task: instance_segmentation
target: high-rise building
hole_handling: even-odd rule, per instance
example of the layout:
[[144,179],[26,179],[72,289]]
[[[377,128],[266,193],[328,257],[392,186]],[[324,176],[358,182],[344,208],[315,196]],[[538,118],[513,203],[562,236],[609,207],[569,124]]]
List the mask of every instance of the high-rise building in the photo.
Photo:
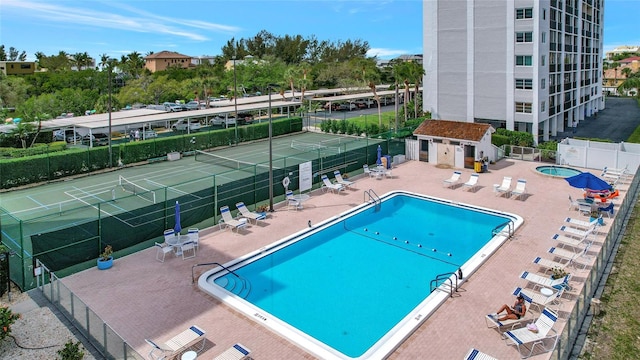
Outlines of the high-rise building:
[[602,92],[603,22],[604,0],[423,0],[423,38],[425,79],[424,84],[424,110],[431,112],[434,119],[489,123],[498,128],[528,132],[534,135],[534,141],[540,142],[569,129],[604,107]]

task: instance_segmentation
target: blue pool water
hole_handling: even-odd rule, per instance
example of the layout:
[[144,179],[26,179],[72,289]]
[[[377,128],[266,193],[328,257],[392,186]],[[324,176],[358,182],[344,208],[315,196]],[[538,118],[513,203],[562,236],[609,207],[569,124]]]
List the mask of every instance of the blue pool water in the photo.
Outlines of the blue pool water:
[[543,174],[552,176],[565,178],[580,174],[582,171],[575,169],[567,167],[557,166],[538,166],[535,170]]
[[[510,220],[513,224],[522,222],[517,216],[474,208],[407,193],[395,193],[384,197],[381,207],[362,206],[328,221],[317,229],[309,230],[247,256],[231,266],[234,275],[220,268],[204,274],[199,283],[204,290],[216,296],[221,293],[228,298],[230,293],[243,306],[248,305],[247,315],[264,322],[274,322],[286,329],[284,336],[298,342],[298,337],[310,343],[302,346],[324,358],[330,354],[337,358],[366,358],[374,345],[391,336],[392,330],[398,328],[431,294],[430,283],[437,275],[456,272],[460,268],[469,273],[475,270],[465,265],[494,239],[493,230]],[[316,350],[327,345],[326,353]],[[293,329],[293,336],[287,336],[288,331]]]

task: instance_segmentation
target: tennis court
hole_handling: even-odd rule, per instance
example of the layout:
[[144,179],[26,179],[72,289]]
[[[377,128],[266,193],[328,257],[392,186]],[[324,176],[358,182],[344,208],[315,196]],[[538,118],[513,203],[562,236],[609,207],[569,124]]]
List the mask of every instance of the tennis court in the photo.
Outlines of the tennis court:
[[[56,271],[87,262],[86,267],[96,265],[91,263],[107,243],[117,251],[124,251],[136,245],[149,242],[161,235],[164,229],[174,227],[174,203],[179,200],[181,207],[181,221],[183,228],[207,221],[214,224],[218,221],[220,207],[242,201],[250,207],[269,199],[269,141],[265,140],[206,152],[197,150],[185,153],[180,160],[155,162],[141,166],[133,166],[93,175],[5,193],[0,201],[0,217],[3,242],[21,255],[22,264],[11,270],[22,274],[26,288],[30,288],[32,275],[29,269],[35,256]],[[272,142],[273,196],[277,202],[284,195],[283,178],[290,177],[289,189],[298,190],[298,165],[307,162],[312,162],[314,188],[320,185],[320,174],[332,174],[337,169],[344,173],[362,170],[362,164],[375,162],[378,143],[387,151],[388,140],[382,140],[314,133],[304,133],[274,138]]]

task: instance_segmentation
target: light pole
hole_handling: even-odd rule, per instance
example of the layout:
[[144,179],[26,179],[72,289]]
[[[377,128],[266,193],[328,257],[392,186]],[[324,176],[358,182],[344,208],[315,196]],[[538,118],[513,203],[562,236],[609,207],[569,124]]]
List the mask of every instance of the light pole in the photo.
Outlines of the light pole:
[[112,130],[112,82],[111,78],[112,74],[113,59],[108,59],[107,63],[108,65],[108,143],[109,165],[110,169],[113,163],[112,160],[112,142],[111,138]]
[[271,93],[274,88],[279,86],[275,84],[267,84],[268,96],[268,109],[269,129],[268,133],[269,139],[269,211],[272,212],[274,211],[273,206],[273,163],[272,140],[273,133],[272,128],[272,118]]
[[269,139],[269,211],[272,212],[274,211],[273,206],[273,174],[272,143],[272,118],[271,97],[271,93],[274,85],[267,85],[268,95],[268,109],[269,129],[268,133]]
[[235,143],[237,146],[238,140],[238,125],[239,117],[238,119],[237,98],[237,88],[236,67],[236,57],[235,55],[231,58],[233,59],[233,63],[234,85],[234,97],[235,119]]

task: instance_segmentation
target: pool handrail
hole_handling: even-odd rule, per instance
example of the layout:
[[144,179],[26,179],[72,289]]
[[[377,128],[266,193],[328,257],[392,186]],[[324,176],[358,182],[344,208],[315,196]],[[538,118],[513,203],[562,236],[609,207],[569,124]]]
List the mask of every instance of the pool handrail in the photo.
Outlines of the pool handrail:
[[515,230],[515,224],[512,219],[509,219],[508,221],[497,226],[492,230],[492,236],[494,236],[502,232],[503,231],[496,231],[508,225],[508,227],[507,238],[511,239],[514,234]]
[[372,201],[375,205],[378,211],[381,206],[381,200],[379,196],[377,195],[373,189],[369,189],[364,191],[364,202],[368,202]]
[[[450,297],[453,297],[453,291],[458,292],[458,282],[461,278],[462,272],[460,269],[456,272],[450,272],[437,275],[435,279],[431,280],[430,285],[430,291],[431,293],[439,287],[438,282],[444,280],[450,283],[449,293],[450,291]],[[451,279],[451,275],[455,275],[455,289],[453,283]],[[460,279],[458,278],[460,274]],[[435,287],[433,286],[435,282]]]

